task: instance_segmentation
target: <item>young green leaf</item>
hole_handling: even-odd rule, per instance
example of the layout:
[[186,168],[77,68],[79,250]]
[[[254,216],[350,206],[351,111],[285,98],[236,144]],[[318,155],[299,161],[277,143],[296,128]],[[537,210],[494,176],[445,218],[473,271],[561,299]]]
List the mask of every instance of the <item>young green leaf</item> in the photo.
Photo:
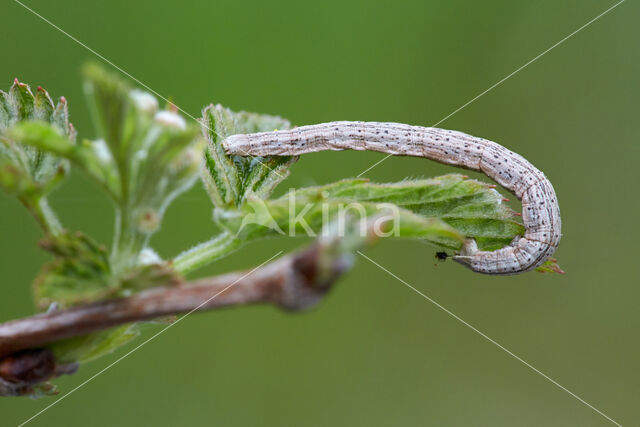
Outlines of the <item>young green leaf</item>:
[[128,159],[133,153],[133,142],[139,134],[138,119],[133,103],[129,96],[131,89],[126,82],[96,63],[89,63],[83,69],[84,78],[84,89],[87,96],[97,132],[98,138],[106,142],[119,167],[125,169],[128,164]]
[[[414,180],[407,180],[397,183],[379,184],[367,182],[346,180],[324,189],[331,198],[354,200],[362,202],[391,203],[425,217],[438,217],[467,237],[476,239],[480,250],[494,250],[509,244],[514,237],[524,233],[524,227],[516,220],[517,214],[503,202],[503,197],[493,187],[476,180],[472,180],[458,174],[451,174],[430,179]],[[318,189],[310,188],[312,193]]]
[[102,299],[121,296],[156,286],[168,286],[181,284],[182,279],[170,266],[158,258],[150,261],[136,260],[136,265],[127,271],[117,274],[112,267],[106,248],[82,233],[64,232],[56,236],[50,236],[41,241],[41,247],[55,256],[53,261],[44,266],[34,283],[34,295],[37,308],[44,309],[54,303],[59,307],[66,307],[82,303],[87,303]]
[[123,275],[119,280],[119,295],[126,295],[157,286],[176,286],[184,282],[182,277],[169,265],[160,261],[159,263],[144,264],[140,264],[131,271]]
[[558,261],[554,258],[550,258],[550,259],[536,269],[536,271],[543,273],[554,273],[563,274],[565,273],[560,267],[557,262]]
[[85,140],[80,144],[75,144],[63,135],[53,126],[42,122],[23,122],[15,125],[6,132],[11,139],[17,140],[40,151],[52,154],[58,157],[67,159],[102,186],[114,200],[118,200],[120,193],[119,179],[114,162],[103,141],[90,142]]
[[93,333],[83,336],[59,341],[52,343],[49,347],[53,352],[58,363],[85,363],[93,360],[110,353],[119,347],[127,343],[139,335],[138,327],[135,325],[127,325],[103,331]]
[[49,210],[45,197],[67,173],[68,166],[66,161],[41,149],[27,144],[18,135],[9,135],[12,127],[34,121],[50,127],[56,138],[64,138],[67,144],[73,144],[75,140],[75,130],[69,122],[66,99],[61,98],[56,106],[45,90],[39,87],[35,96],[27,84],[21,83],[16,79],[8,92],[0,91],[0,189],[16,196],[32,213],[46,232],[54,234],[60,231],[60,227],[53,213]]
[[475,238],[482,249],[489,249],[506,245],[516,236],[523,233],[524,227],[515,220],[515,213],[502,203],[502,196],[489,186],[459,175],[448,175],[437,178],[388,184],[375,184],[362,179],[345,180],[324,186],[305,188],[291,192],[277,199],[264,201],[259,198],[249,198],[247,203],[239,210],[216,209],[215,214],[216,220],[225,229],[239,238],[248,240],[281,234],[312,234],[320,232],[324,224],[338,216],[355,216],[364,219],[377,215],[393,218],[394,229],[392,235],[396,237],[417,238],[444,248],[459,250],[465,238]]
[[41,272],[34,282],[34,296],[37,308],[45,309],[53,303],[61,307],[66,307],[76,304],[94,301],[114,294],[117,290],[117,283],[113,277],[106,249],[82,233],[64,232],[58,235],[45,238],[41,243],[41,247],[54,255],[55,259],[44,266]]
[[290,122],[280,117],[247,112],[234,112],[219,105],[210,105],[203,110],[203,116],[201,124],[203,134],[207,140],[207,144],[201,176],[214,205],[218,207],[237,207],[242,205],[250,193],[266,199],[280,182],[286,178],[291,164],[298,159],[294,157],[253,157],[231,156],[226,154],[221,144],[225,137],[235,134],[260,132],[277,129],[290,129]]

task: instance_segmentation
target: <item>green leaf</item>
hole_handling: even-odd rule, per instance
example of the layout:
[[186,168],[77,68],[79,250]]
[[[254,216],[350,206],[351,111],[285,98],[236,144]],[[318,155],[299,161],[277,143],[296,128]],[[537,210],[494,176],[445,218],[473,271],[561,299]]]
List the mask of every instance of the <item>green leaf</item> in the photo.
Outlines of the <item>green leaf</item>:
[[127,294],[158,286],[176,286],[183,283],[183,279],[175,270],[165,263],[152,263],[154,264],[139,265],[131,271],[125,274],[120,278],[119,283],[120,294]]
[[87,96],[99,139],[105,140],[118,165],[127,165],[127,159],[132,153],[132,141],[138,132],[137,125],[136,111],[129,95],[131,89],[126,82],[96,63],[89,63],[83,68],[84,82],[84,89]]
[[378,215],[395,217],[393,237],[417,238],[444,248],[459,250],[465,238],[476,238],[481,249],[490,250],[507,245],[517,235],[523,234],[525,228],[515,220],[516,214],[503,203],[503,197],[490,186],[460,175],[447,175],[438,178],[386,184],[371,183],[363,179],[350,179],[323,186],[306,188],[291,192],[277,199],[265,201],[258,197],[249,198],[247,203],[239,210],[227,209],[216,209],[215,218],[220,225],[238,238],[250,240],[269,236],[319,233],[329,220],[346,213],[363,219]]
[[219,105],[211,105],[203,109],[202,130],[207,142],[205,153],[205,160],[202,170],[202,179],[214,205],[218,207],[228,207],[241,206],[250,194],[264,199],[268,197],[276,186],[288,176],[290,165],[296,161],[298,157],[254,157],[232,156],[226,154],[221,144],[226,137],[234,134],[270,131],[277,129],[287,129],[291,126],[288,121],[280,117],[247,112],[234,112]]
[[103,331],[92,333],[84,336],[71,338],[53,343],[48,346],[53,352],[58,363],[74,363],[72,362],[85,363],[110,353],[119,347],[127,343],[139,335],[138,327],[135,325],[127,325]]
[[44,266],[41,272],[34,282],[34,294],[36,305],[41,309],[47,308],[50,304],[55,303],[62,307],[67,307],[75,304],[91,302],[114,294],[117,289],[117,282],[113,279],[106,249],[82,233],[64,232],[56,236],[50,236],[41,241],[41,247],[55,256],[54,260]]
[[19,140],[24,144],[30,145],[37,149],[49,151],[66,157],[76,146],[64,135],[62,135],[56,127],[48,123],[36,121],[28,121],[19,123],[8,130],[8,137]]
[[79,144],[75,144],[67,138],[60,134],[55,127],[42,122],[22,122],[8,130],[9,137],[20,141],[24,144],[31,146],[38,150],[50,153],[69,160],[103,187],[113,198],[117,199],[120,191],[119,180],[116,168],[111,157],[101,141],[94,143],[86,140]]
[[174,269],[159,259],[144,263],[136,258],[134,267],[118,275],[113,269],[105,248],[80,232],[72,233],[66,231],[58,235],[45,238],[40,244],[42,248],[54,255],[55,259],[45,266],[34,282],[34,293],[36,305],[43,310],[54,303],[61,307],[66,307],[82,303],[88,303],[102,299],[126,295],[155,286],[170,286],[182,283],[182,278]]
[[388,202],[425,217],[438,217],[467,237],[476,239],[481,250],[494,250],[508,245],[515,236],[524,234],[524,227],[516,220],[517,214],[504,203],[504,198],[491,186],[475,180],[467,179],[464,175],[452,174],[429,179],[411,180],[389,184],[379,184],[367,182],[346,181],[326,190],[331,198],[345,198],[351,200],[373,202]]
[[536,267],[536,271],[543,273],[550,273],[565,274],[565,271],[562,270],[558,264],[556,259],[554,258],[550,258],[543,264],[537,268]]

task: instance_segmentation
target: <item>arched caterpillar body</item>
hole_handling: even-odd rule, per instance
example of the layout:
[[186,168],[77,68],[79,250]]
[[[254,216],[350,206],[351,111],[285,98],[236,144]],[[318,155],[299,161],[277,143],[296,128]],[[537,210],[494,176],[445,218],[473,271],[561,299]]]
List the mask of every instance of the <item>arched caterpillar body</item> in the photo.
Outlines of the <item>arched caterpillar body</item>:
[[513,193],[522,203],[522,215],[525,228],[524,236],[515,238],[510,245],[495,251],[479,251],[473,239],[466,241],[461,252],[452,258],[478,273],[507,275],[529,271],[543,264],[555,251],[561,237],[561,222],[558,202],[552,185],[542,172],[521,156],[492,141],[455,131],[393,123],[340,121],[299,127],[289,130],[233,135],[223,141],[223,146],[229,154],[262,156],[271,155],[297,155],[325,150],[370,150],[396,155],[422,157],[444,163],[482,172]]

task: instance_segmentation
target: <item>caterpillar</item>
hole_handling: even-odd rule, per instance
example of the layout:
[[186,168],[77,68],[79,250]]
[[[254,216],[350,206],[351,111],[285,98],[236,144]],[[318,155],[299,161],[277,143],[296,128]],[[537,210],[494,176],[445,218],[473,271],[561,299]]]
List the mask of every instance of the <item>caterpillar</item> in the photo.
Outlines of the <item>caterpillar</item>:
[[239,155],[268,156],[297,155],[326,150],[368,150],[402,156],[423,157],[442,163],[482,172],[515,195],[521,201],[523,222],[525,227],[524,236],[518,236],[506,247],[493,251],[479,251],[474,239],[467,239],[459,253],[453,256],[454,260],[479,273],[499,275],[516,274],[532,270],[544,263],[555,252],[561,237],[561,223],[559,207],[553,186],[544,174],[523,157],[494,142],[456,131],[394,123],[351,121],[338,121],[294,128],[290,130],[233,135],[226,138],[222,144],[227,153]]

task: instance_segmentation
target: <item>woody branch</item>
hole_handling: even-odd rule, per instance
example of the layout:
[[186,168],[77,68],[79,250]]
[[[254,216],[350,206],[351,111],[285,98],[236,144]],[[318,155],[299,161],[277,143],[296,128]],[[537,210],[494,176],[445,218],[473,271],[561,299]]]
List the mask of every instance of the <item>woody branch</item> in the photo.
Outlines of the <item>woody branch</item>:
[[67,366],[57,366],[50,351],[46,349],[47,344],[124,324],[148,320],[164,316],[216,309],[244,304],[271,303],[288,310],[299,310],[308,308],[319,302],[339,277],[349,269],[352,263],[351,248],[347,248],[337,238],[326,240],[320,239],[305,249],[285,256],[249,272],[237,272],[193,281],[177,286],[153,288],[128,297],[103,301],[36,315],[0,324],[0,395],[15,395],[28,393],[32,385],[40,383],[60,374],[72,373],[76,370]]

